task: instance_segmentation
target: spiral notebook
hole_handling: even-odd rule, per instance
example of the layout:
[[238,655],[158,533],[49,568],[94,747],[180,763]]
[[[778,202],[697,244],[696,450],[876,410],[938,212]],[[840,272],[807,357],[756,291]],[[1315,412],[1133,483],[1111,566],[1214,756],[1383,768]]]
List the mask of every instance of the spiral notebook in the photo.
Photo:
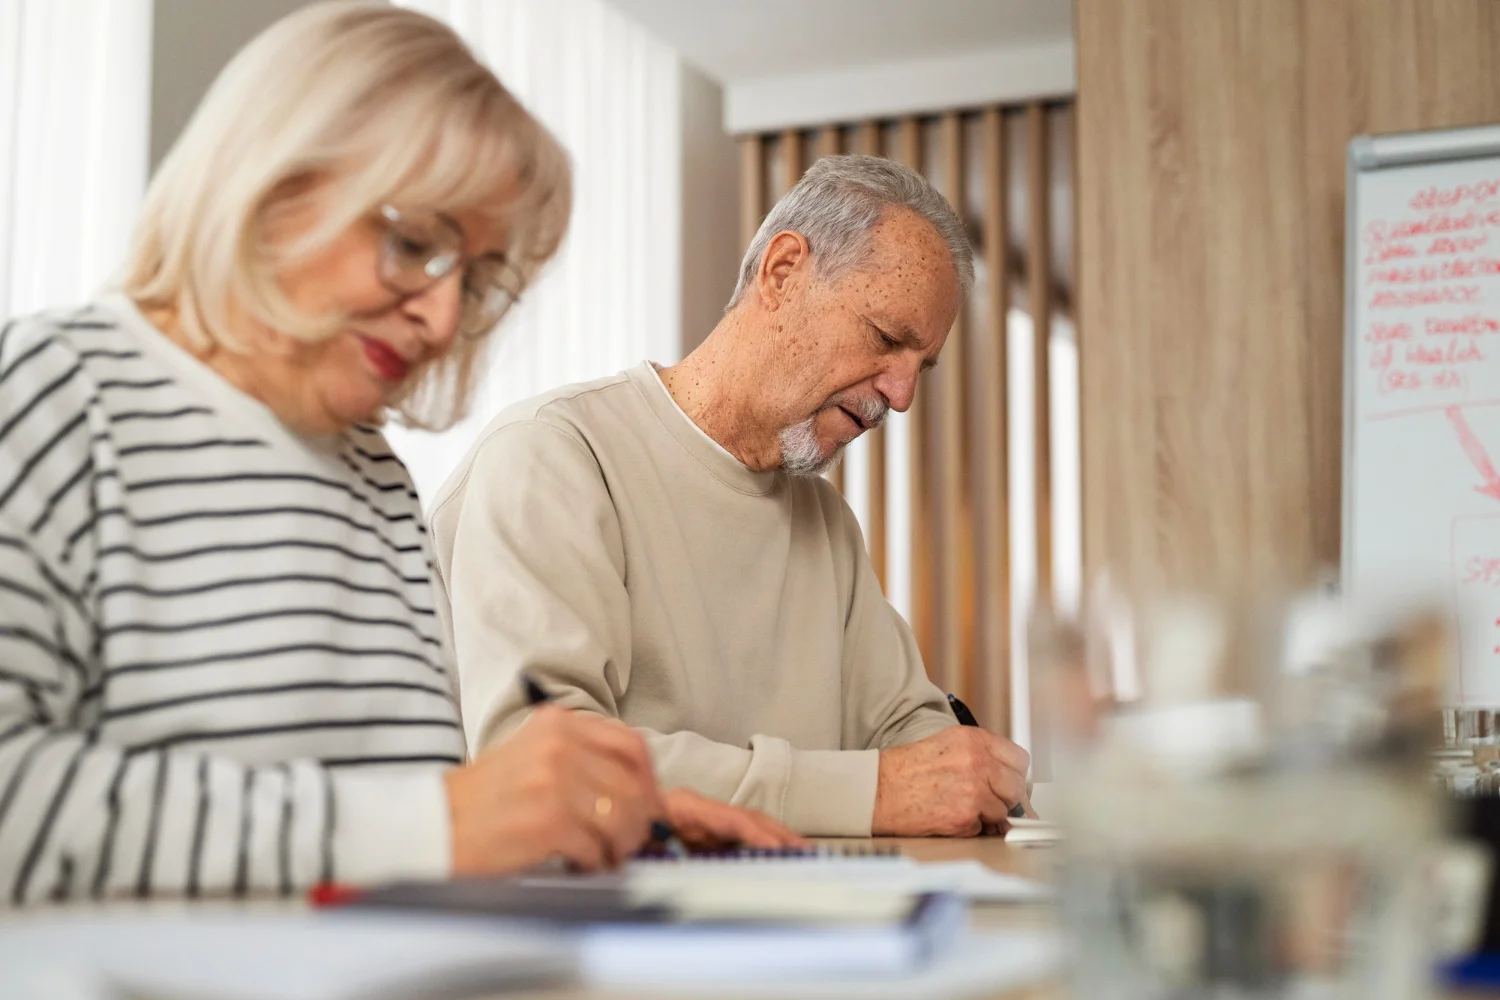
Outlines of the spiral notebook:
[[657,892],[708,881],[721,884],[738,880],[845,883],[895,892],[954,894],[974,903],[1029,903],[1053,899],[1054,889],[1035,880],[990,869],[976,860],[923,863],[903,854],[898,848],[882,845],[820,845],[808,848],[768,850],[746,849],[689,855],[685,857],[649,856],[636,858],[625,869],[632,882]]

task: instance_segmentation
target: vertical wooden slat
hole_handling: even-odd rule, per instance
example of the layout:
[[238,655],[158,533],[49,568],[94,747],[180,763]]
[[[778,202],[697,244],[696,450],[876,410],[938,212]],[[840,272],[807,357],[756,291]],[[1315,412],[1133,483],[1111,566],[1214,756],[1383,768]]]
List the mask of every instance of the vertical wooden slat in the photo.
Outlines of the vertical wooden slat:
[[818,133],[815,148],[815,156],[819,158],[839,155],[842,150],[842,141],[841,132],[838,126],[833,125],[822,128]]
[[1051,481],[1050,368],[1049,358],[1051,306],[1050,171],[1048,115],[1043,103],[1035,102],[1027,106],[1028,180],[1028,202],[1029,216],[1027,259],[1028,301],[1033,327],[1034,410],[1033,415],[1036,537],[1036,601],[1049,605],[1053,597],[1053,517]]
[[984,726],[1004,736],[1011,730],[1010,687],[1011,591],[1008,420],[1008,317],[1010,306],[1007,152],[1005,145],[1005,118],[1001,108],[990,108],[983,114],[984,196],[982,243],[987,283],[985,336],[975,340],[986,348],[974,361],[980,367],[981,391],[976,392],[975,447],[978,571],[977,617],[980,631],[980,682],[977,703]]
[[[840,155],[841,149],[841,137],[840,130],[836,124],[822,128],[818,133],[815,144],[814,154],[815,158]],[[842,493],[844,489],[844,465],[838,464],[828,474],[829,481]]]
[[803,172],[804,148],[802,135],[798,130],[790,129],[780,133],[779,146],[781,165],[781,187],[777,194],[778,198],[790,190],[800,178]]
[[745,248],[749,246],[764,217],[765,163],[762,138],[756,134],[740,139],[740,191],[741,209],[740,213],[741,247]]
[[[974,697],[973,539],[968,452],[967,390],[969,342],[962,303],[942,352],[942,363],[928,391],[935,393],[928,445],[937,467],[934,479],[938,538],[937,601],[938,633],[943,675],[948,688],[969,702]],[[942,189],[960,216],[965,208],[965,157],[962,115],[955,111],[941,116]]]
[[[883,427],[878,427],[866,433],[868,459],[867,546],[873,569],[884,590],[886,585],[887,573],[887,487],[886,435]],[[865,155],[882,155],[881,128],[879,122],[871,121],[860,125],[856,134],[856,151]]]
[[[933,540],[936,536],[930,499],[933,479],[926,439],[929,408],[926,397],[930,387],[922,385],[907,413],[909,456],[910,534],[908,540],[911,570],[912,626],[925,662],[936,683],[943,683],[942,664],[937,633]],[[899,122],[897,159],[911,168],[922,171],[923,153],[921,122],[917,117],[906,117]]]

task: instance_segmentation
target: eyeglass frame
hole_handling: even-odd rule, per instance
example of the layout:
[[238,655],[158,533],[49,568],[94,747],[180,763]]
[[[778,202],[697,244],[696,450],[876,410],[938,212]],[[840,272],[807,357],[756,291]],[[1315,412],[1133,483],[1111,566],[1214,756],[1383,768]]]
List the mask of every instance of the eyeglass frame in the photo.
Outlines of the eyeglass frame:
[[[490,283],[490,289],[497,289],[509,298],[497,312],[493,320],[477,331],[465,328],[463,317],[468,310],[467,304],[461,308],[458,335],[461,340],[474,341],[482,339],[494,330],[520,299],[527,285],[523,273],[502,251],[469,255],[461,252],[466,236],[460,223],[450,215],[439,211],[421,212],[405,212],[390,203],[382,203],[376,211],[384,227],[381,233],[377,277],[382,285],[402,302],[421,294],[456,271],[465,270],[477,260],[488,259],[497,261],[501,268],[499,275],[513,275],[516,288],[511,288],[497,281]],[[403,221],[409,221],[417,215],[425,215],[439,222],[453,238],[452,261],[438,273],[432,273],[431,268],[436,259],[445,255],[444,251],[435,251],[421,270],[427,279],[419,288],[400,288],[389,279],[388,272],[396,269],[388,263],[398,252],[393,245]],[[461,288],[461,294],[467,298],[468,293]]]

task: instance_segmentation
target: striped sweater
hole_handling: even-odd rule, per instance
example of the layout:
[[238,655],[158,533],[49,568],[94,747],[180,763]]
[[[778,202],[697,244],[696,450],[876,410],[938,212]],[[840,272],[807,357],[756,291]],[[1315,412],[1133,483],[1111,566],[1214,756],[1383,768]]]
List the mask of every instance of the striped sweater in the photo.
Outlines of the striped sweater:
[[377,430],[364,428],[324,439],[301,438],[149,325],[128,300],[116,295],[84,310],[11,322],[0,336],[0,901],[17,902],[120,894],[292,892],[315,882],[443,874],[449,866],[449,823],[442,773],[464,755],[453,684],[434,615],[428,538],[410,477]]

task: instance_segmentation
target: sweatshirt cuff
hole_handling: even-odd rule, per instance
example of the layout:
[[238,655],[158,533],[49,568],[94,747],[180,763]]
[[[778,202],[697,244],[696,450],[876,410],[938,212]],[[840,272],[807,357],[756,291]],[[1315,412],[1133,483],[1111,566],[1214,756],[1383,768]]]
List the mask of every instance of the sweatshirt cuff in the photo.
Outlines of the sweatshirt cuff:
[[783,819],[786,825],[804,835],[839,837],[870,837],[877,783],[879,751],[816,751],[793,751],[790,777],[785,793]]
[[354,886],[401,879],[444,879],[451,873],[451,830],[446,788],[442,770],[435,769],[421,773],[392,776],[346,773],[333,775],[332,856],[335,880]]

